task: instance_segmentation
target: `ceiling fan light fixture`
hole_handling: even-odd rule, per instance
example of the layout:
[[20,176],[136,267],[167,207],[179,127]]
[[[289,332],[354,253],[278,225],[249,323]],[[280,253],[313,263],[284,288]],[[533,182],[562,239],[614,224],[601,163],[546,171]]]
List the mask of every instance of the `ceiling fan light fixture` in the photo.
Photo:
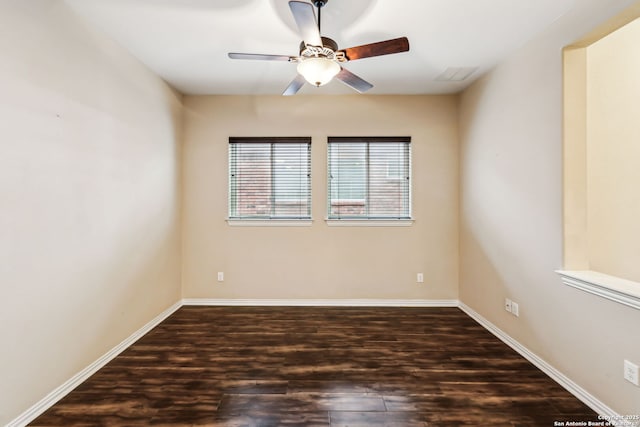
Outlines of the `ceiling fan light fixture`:
[[[299,46],[299,56],[238,53],[231,52],[227,55],[232,59],[250,59],[274,61],[284,61],[297,64],[298,73],[282,94],[286,96],[295,95],[307,82],[317,87],[327,84],[334,78],[360,93],[370,90],[374,86],[340,65],[353,60],[405,52],[409,51],[409,42],[406,37],[402,37],[366,44],[345,49],[338,49],[338,44],[330,38],[321,36],[321,10],[329,0],[290,0],[288,3],[302,40]],[[313,7],[317,7],[317,14]]]
[[341,68],[339,64],[333,60],[323,57],[312,57],[310,58],[304,58],[297,66],[298,73],[304,77],[306,81],[313,85],[318,87],[326,84],[329,82],[340,72]]

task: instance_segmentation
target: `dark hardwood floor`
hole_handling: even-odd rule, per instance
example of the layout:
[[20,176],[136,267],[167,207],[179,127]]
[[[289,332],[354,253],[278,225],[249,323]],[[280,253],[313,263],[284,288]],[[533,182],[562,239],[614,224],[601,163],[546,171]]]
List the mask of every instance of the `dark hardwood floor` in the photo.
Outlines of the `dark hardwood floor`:
[[595,413],[458,309],[444,308],[187,307],[180,309],[33,422],[32,426],[138,426],[142,425],[273,426],[553,426],[555,422],[598,420]]

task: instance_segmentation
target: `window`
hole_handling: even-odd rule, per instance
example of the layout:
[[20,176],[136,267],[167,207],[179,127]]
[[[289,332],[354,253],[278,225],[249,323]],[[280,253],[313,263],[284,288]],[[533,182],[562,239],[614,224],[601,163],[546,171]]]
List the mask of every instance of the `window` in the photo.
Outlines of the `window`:
[[247,138],[231,137],[229,141],[229,219],[260,219],[264,220],[281,219],[311,219],[311,165],[310,160],[311,138],[303,137],[261,138]]
[[411,219],[410,174],[410,137],[328,137],[328,219]]

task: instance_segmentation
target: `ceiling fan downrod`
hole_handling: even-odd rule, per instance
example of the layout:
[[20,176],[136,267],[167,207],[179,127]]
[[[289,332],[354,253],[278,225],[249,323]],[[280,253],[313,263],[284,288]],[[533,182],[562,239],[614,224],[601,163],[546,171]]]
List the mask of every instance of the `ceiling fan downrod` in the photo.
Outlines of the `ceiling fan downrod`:
[[317,19],[318,23],[318,31],[321,32],[321,8],[325,6],[328,1],[329,0],[314,0],[313,3],[317,9],[318,11],[318,15]]

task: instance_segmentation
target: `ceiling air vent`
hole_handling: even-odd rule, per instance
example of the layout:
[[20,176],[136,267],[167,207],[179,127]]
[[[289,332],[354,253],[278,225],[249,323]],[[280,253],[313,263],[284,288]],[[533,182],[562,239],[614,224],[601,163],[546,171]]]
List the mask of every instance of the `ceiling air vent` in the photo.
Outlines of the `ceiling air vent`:
[[477,71],[478,67],[448,67],[443,73],[436,77],[436,81],[464,81],[476,71]]

